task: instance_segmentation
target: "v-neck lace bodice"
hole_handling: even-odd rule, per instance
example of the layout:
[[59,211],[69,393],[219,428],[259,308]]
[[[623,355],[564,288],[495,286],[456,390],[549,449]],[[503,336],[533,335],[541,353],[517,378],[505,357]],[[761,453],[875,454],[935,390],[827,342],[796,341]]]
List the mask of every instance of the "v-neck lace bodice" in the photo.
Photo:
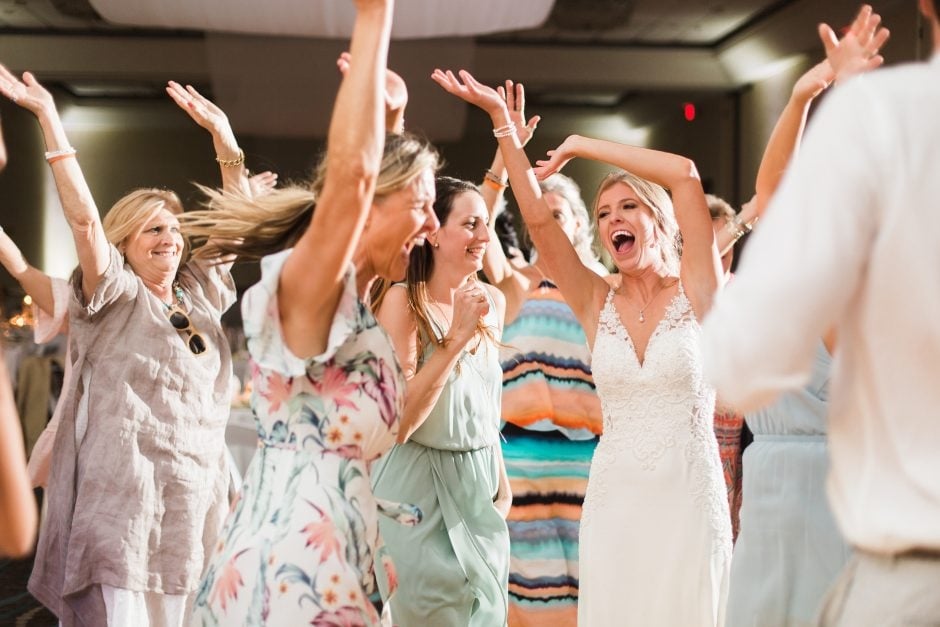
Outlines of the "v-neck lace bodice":
[[[702,374],[699,324],[681,285],[649,338],[642,364],[609,292],[599,317],[592,355],[592,370],[603,413],[603,432],[593,458],[580,527],[581,582],[579,604],[579,625],[640,624],[707,626],[721,625],[731,551],[731,525],[717,443],[713,430],[714,391],[705,384]],[[683,590],[690,602],[674,603],[674,590]],[[610,581],[618,581],[617,592],[611,594]]]

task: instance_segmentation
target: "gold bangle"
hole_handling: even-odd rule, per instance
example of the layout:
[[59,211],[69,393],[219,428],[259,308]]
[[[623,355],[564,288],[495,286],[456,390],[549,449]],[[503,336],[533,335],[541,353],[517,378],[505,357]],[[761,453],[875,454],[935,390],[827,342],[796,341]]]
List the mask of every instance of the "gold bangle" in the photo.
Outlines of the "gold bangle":
[[225,167],[235,167],[243,165],[245,161],[245,155],[243,150],[239,149],[239,154],[237,158],[233,159],[223,159],[217,155],[215,159],[220,166]]

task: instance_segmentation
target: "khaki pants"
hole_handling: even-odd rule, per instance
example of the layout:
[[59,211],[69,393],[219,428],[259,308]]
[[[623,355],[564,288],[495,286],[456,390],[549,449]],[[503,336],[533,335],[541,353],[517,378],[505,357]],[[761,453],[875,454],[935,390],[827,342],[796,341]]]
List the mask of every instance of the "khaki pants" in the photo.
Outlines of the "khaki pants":
[[895,556],[882,556],[857,550],[835,582],[825,598],[817,620],[818,627],[940,627],[940,554],[907,554]]

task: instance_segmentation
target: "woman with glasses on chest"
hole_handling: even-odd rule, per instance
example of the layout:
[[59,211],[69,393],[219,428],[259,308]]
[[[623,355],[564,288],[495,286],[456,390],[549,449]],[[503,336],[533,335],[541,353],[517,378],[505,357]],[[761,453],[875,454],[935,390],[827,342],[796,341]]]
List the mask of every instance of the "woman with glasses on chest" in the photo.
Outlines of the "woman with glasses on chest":
[[[202,571],[226,514],[228,481],[224,435],[230,399],[231,355],[219,318],[236,297],[228,263],[186,259],[186,246],[177,217],[183,209],[175,193],[158,189],[139,189],[121,198],[102,221],[50,94],[27,72],[22,80],[0,67],[0,92],[35,115],[41,126],[56,187],[76,245],[80,265],[71,278],[69,304],[71,383],[62,395],[61,422],[56,433],[48,489],[49,510],[41,530],[30,591],[66,625],[182,625]],[[195,91],[170,82],[168,94],[212,135],[225,187],[248,191],[243,158],[224,114]]]

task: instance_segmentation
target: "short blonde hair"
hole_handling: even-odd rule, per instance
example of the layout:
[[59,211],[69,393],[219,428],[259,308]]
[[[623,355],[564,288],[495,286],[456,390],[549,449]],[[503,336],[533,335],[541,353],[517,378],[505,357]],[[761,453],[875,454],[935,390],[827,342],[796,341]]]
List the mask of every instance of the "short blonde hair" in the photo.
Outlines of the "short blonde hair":
[[710,214],[712,220],[722,220],[726,222],[733,220],[736,215],[735,211],[729,203],[721,198],[712,194],[705,194],[706,201]]
[[609,188],[618,183],[623,183],[632,188],[639,198],[651,211],[660,242],[659,248],[666,271],[671,275],[678,275],[681,255],[681,241],[673,204],[669,195],[663,187],[624,170],[618,170],[607,175],[602,181],[596,193],[593,208],[593,217],[596,222],[601,194]]
[[106,237],[110,243],[119,248],[130,238],[138,236],[148,221],[152,219],[156,214],[165,209],[177,216],[183,213],[182,203],[176,193],[169,190],[154,188],[141,188],[128,193],[116,202],[107,213],[102,224]]

